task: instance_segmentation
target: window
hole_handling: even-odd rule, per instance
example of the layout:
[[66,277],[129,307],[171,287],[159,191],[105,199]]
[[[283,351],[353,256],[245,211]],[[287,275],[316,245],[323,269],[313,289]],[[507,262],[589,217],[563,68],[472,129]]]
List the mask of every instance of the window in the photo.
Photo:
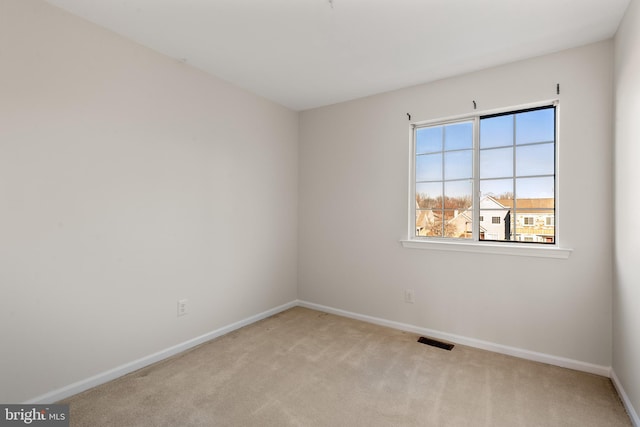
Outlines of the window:
[[[416,128],[415,158],[416,182],[416,229],[421,228],[421,236],[438,237],[471,238],[471,233],[460,232],[464,222],[459,216],[472,208],[473,148],[473,121],[466,121],[447,125]],[[473,217],[466,215],[470,222]]]
[[[444,239],[479,241],[555,243],[555,202],[556,105],[547,106],[490,115],[470,117],[461,120],[414,126],[413,164],[415,197],[414,209],[415,233],[414,238],[423,240]],[[536,227],[535,217],[546,219]],[[484,223],[484,216],[491,217],[491,224]]]

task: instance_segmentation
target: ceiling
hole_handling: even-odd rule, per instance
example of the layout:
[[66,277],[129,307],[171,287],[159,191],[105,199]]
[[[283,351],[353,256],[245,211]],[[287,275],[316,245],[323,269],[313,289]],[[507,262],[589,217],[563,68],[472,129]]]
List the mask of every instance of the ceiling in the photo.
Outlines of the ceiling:
[[304,110],[392,90],[606,39],[614,35],[630,0],[46,0],[51,3],[157,51],[198,68],[292,109]]

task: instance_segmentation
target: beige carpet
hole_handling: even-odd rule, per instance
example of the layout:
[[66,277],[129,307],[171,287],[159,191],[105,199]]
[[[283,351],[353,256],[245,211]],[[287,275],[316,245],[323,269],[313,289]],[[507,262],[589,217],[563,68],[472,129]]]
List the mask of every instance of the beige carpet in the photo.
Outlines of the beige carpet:
[[417,343],[416,335],[302,308],[295,308],[234,332],[177,356],[80,394],[69,399],[72,426],[479,426],[631,426],[630,421],[609,379],[597,376],[457,345],[451,352]]

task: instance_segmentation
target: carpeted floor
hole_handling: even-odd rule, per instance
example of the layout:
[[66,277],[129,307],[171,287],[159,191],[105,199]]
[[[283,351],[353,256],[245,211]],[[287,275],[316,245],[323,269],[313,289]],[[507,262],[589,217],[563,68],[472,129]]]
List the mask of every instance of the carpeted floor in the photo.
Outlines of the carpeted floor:
[[71,426],[393,426],[577,426],[581,427],[630,426],[630,421],[609,379],[602,377],[457,345],[448,351],[417,343],[417,335],[298,307],[241,329],[172,358],[62,401],[70,404]]

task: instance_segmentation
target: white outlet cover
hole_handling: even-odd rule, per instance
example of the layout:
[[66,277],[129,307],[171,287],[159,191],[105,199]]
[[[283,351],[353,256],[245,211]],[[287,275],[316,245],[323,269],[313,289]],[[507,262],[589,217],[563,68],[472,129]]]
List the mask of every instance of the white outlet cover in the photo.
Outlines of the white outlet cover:
[[187,314],[188,312],[187,308],[188,304],[188,299],[179,299],[177,305],[177,315],[179,316],[183,316]]
[[414,303],[415,301],[415,291],[412,289],[405,289],[405,295],[404,293],[406,303]]

